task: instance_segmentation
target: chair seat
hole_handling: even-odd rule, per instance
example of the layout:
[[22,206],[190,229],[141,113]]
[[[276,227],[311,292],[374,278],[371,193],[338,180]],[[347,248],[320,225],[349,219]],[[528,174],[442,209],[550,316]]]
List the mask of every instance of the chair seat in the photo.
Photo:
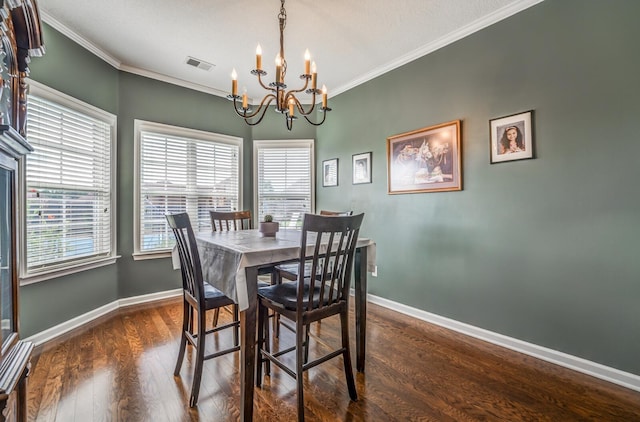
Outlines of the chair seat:
[[206,309],[212,309],[235,304],[234,301],[224,294],[224,293],[207,282],[204,282],[204,287],[205,305]]
[[[258,295],[267,299],[274,303],[280,304],[284,309],[291,310],[295,310],[297,306],[297,287],[298,283],[283,283],[266,287],[258,288]],[[320,287],[315,286],[312,298],[313,302],[312,307],[317,308],[320,303]],[[303,301],[303,305],[307,306],[309,302],[309,284],[308,280],[305,280],[304,287],[304,295],[306,299]],[[323,304],[327,304],[329,301],[329,297],[331,292],[331,288],[325,288],[324,295]],[[331,297],[336,297],[335,291]]]

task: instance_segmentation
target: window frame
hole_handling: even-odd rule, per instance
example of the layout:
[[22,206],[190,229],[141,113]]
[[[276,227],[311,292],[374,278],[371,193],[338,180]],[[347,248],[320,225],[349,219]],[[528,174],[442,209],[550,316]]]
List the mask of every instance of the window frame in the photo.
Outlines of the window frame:
[[20,260],[19,269],[20,285],[26,285],[50,279],[64,276],[112,264],[120,257],[117,252],[117,116],[111,113],[28,78],[29,94],[52,102],[105,123],[110,127],[109,141],[110,145],[109,168],[110,173],[109,190],[109,199],[111,212],[110,219],[110,250],[107,256],[91,257],[57,265],[53,265],[41,270],[27,271],[27,227],[26,216],[27,205],[26,156],[20,159],[18,165],[19,186],[18,191],[18,247]]
[[[254,206],[253,217],[257,226],[257,222],[260,221],[258,191],[259,186],[258,155],[259,149],[273,149],[297,147],[300,148],[309,148],[310,152],[310,194],[311,198],[310,203],[310,212],[314,212],[315,208],[316,175],[315,168],[315,139],[292,139],[288,140],[253,140],[253,200]],[[281,229],[285,228],[281,225]]]
[[151,251],[141,251],[141,238],[140,234],[141,224],[140,214],[141,208],[140,200],[141,188],[141,152],[142,132],[153,132],[169,136],[173,136],[201,141],[214,142],[220,144],[228,144],[238,147],[238,210],[243,208],[243,138],[211,132],[142,120],[134,119],[134,173],[133,200],[134,204],[133,227],[133,241],[134,249],[132,256],[134,260],[144,260],[171,257],[171,248]]

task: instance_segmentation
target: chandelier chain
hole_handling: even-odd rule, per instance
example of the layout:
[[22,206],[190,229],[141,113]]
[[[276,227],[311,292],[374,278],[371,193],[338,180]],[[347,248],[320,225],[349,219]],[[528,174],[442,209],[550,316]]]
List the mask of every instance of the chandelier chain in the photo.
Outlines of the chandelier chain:
[[283,80],[286,75],[287,64],[284,53],[284,30],[286,26],[286,21],[287,17],[286,15],[286,11],[284,7],[285,0],[281,0],[281,6],[280,13],[278,14],[280,33],[280,55],[282,63],[282,72]]

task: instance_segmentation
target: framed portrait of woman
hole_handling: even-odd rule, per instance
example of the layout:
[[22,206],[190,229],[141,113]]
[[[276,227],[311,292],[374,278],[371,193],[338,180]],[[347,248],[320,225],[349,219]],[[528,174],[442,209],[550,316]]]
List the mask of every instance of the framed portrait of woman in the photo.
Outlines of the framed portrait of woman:
[[533,133],[532,120],[533,110],[490,120],[490,164],[495,163],[533,158]]

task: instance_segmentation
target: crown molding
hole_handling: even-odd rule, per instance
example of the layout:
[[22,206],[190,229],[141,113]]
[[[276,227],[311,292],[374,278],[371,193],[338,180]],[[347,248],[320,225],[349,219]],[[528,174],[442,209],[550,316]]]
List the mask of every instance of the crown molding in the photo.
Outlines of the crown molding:
[[227,93],[216,89],[189,82],[176,78],[132,66],[125,65],[120,61],[91,42],[81,36],[68,27],[57,20],[45,11],[42,11],[41,16],[43,21],[79,45],[83,47],[116,69],[122,71],[165,82],[202,92],[222,97],[226,97]]
[[40,14],[43,21],[58,31],[72,40],[115,68],[120,70],[121,62],[94,44],[82,37],[72,30],[57,20],[44,10]]
[[119,70],[145,77],[191,89],[205,93],[226,98],[229,93],[217,89],[186,81],[181,79],[150,71],[127,65],[121,65]]
[[349,90],[399,67],[431,53],[457,41],[511,16],[544,1],[545,0],[522,0],[504,7],[438,39],[398,58],[393,61],[374,69],[358,78],[355,79],[342,86],[332,89],[332,97]]

